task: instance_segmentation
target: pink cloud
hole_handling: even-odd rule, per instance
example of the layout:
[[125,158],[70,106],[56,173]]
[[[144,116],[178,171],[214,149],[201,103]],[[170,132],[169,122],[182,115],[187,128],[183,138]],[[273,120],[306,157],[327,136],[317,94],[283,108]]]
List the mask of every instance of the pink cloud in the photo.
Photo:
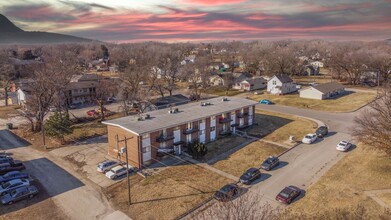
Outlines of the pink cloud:
[[193,4],[203,5],[207,5],[211,6],[216,5],[235,4],[242,3],[248,1],[246,0],[186,0],[186,3]]

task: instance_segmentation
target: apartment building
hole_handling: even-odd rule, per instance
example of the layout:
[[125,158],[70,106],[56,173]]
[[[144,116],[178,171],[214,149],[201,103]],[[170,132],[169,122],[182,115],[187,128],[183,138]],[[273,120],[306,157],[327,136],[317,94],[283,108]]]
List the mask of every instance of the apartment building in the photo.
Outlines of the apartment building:
[[149,112],[141,116],[129,116],[104,122],[107,126],[108,132],[108,154],[122,161],[126,161],[124,150],[125,142],[120,140],[127,139],[127,144],[128,162],[133,166],[139,168],[144,168],[144,165],[150,164],[159,160],[159,153],[173,152],[179,155],[186,149],[187,144],[192,143],[196,141],[206,143],[234,133],[239,129],[247,127],[253,124],[254,118],[254,110],[257,103],[251,100],[234,97],[224,98],[220,97],[201,102],[196,102],[170,108]]

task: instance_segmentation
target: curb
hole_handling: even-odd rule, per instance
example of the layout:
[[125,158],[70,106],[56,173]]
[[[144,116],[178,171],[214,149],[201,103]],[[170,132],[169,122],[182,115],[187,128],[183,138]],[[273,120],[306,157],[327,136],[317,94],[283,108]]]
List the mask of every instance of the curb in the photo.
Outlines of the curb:
[[191,209],[182,214],[175,218],[175,220],[178,220],[183,219],[190,215],[192,213],[206,204],[212,201],[212,199],[214,198],[210,197],[209,198],[199,204]]

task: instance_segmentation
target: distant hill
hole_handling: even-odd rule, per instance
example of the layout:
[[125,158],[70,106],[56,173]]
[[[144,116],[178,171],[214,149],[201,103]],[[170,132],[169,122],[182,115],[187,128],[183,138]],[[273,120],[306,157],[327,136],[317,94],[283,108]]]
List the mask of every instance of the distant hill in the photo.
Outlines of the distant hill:
[[42,32],[31,32],[25,31],[21,29],[12,23],[8,18],[1,14],[0,15],[0,44],[50,44],[71,43],[75,43],[90,42],[94,41],[94,40],[77,37],[73,36],[54,33]]

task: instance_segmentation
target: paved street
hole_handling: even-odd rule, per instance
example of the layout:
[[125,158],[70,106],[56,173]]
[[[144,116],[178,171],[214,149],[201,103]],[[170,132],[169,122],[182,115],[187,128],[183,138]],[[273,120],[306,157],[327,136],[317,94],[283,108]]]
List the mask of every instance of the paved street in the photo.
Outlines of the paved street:
[[[263,181],[257,181],[249,187],[249,192],[262,197],[260,206],[267,203],[274,207],[285,207],[276,201],[275,197],[285,186],[294,185],[304,190],[306,190],[313,184],[328,170],[348,153],[340,152],[335,149],[340,140],[351,140],[351,130],[354,125],[353,118],[363,110],[351,113],[330,113],[284,106],[278,105],[262,105],[258,104],[255,108],[264,110],[277,112],[311,118],[319,120],[323,122],[329,126],[329,135],[323,139],[319,139],[314,144],[301,144],[280,157],[282,164],[277,169],[268,172],[262,171],[268,177],[260,179]],[[214,199],[210,203],[215,204],[217,203]],[[209,208],[212,208],[216,205],[213,205]],[[297,137],[301,139],[303,137]]]

